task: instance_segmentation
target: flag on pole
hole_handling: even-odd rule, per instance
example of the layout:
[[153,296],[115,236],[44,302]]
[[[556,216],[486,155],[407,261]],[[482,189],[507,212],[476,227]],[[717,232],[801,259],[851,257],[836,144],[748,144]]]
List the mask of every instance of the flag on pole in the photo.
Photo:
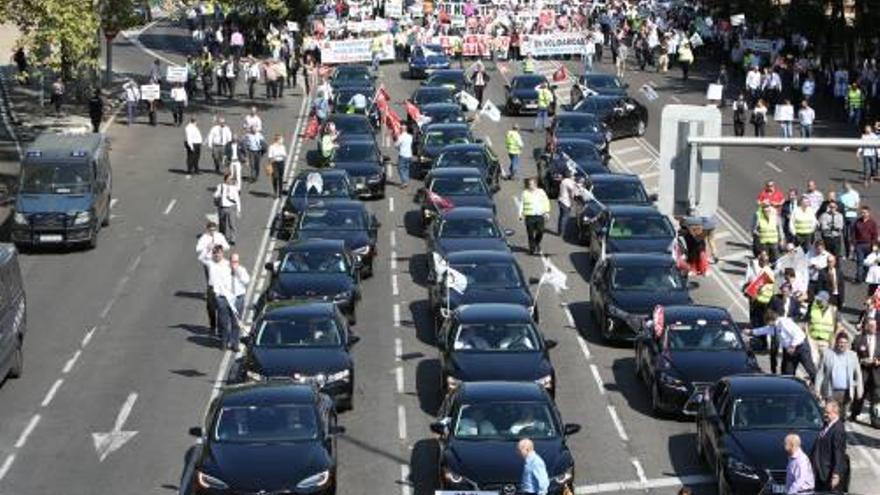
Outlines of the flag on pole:
[[562,65],[553,73],[552,78],[554,82],[559,82],[567,80],[569,77],[566,67]]
[[565,164],[572,178],[574,178],[579,170],[578,164],[565,152],[561,152],[562,157],[565,159]]
[[745,293],[748,297],[752,299],[756,298],[760,290],[764,285],[769,284],[774,282],[772,273],[767,270],[763,270],[761,274],[752,281],[745,289]]
[[494,122],[501,122],[501,113],[497,106],[489,100],[486,100],[483,105],[480,114],[485,115]]
[[454,290],[462,295],[466,290],[468,285],[467,278],[464,274],[449,266],[446,267],[446,283],[448,288]]
[[386,125],[391,132],[392,138],[396,140],[402,131],[402,126],[401,119],[393,109],[388,108],[387,112],[385,112],[385,121]]
[[427,194],[430,202],[436,207],[440,210],[444,212],[454,208],[454,203],[446,198],[443,197],[438,194],[428,190]]
[[475,97],[464,91],[460,91],[462,92],[458,93],[459,101],[466,107],[468,111],[476,111],[479,107],[479,101]]
[[313,172],[308,174],[306,182],[306,191],[314,190],[318,194],[322,194],[323,190],[323,179],[320,173]]
[[432,256],[435,268],[435,272],[438,277],[442,276],[446,271],[448,265],[445,259],[441,255],[436,252],[432,252]]
[[315,138],[319,133],[320,125],[317,116],[313,115],[309,118],[306,128],[303,133],[303,138],[307,140],[311,140]]
[[554,288],[554,290],[558,293],[563,290],[567,290],[567,275],[558,268],[547,258],[542,258],[545,271],[542,275],[539,281],[539,285],[547,284]]
[[418,122],[422,119],[422,115],[418,107],[409,100],[405,100],[405,106],[407,114],[412,121]]

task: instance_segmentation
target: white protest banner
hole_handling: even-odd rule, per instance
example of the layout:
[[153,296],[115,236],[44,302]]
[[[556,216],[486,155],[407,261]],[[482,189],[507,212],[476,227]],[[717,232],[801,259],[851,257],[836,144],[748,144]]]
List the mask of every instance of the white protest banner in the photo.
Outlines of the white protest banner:
[[788,105],[780,104],[775,106],[774,120],[778,122],[785,122],[794,120],[794,110],[793,105],[789,104]]
[[709,84],[706,95],[706,99],[710,101],[721,101],[723,97],[723,85],[719,84]]
[[188,76],[188,71],[187,67],[183,66],[172,66],[168,65],[166,72],[166,81],[170,83],[186,83]]
[[557,34],[529,35],[525,37],[521,48],[524,55],[543,56],[578,54],[583,52],[585,44],[585,37],[583,33],[559,33]]
[[435,4],[435,9],[437,12],[444,11],[449,17],[452,27],[465,27],[464,2],[458,1],[459,2],[451,1],[442,1]]
[[385,3],[384,14],[386,17],[398,19],[403,16],[403,0],[386,0]]
[[742,40],[742,46],[746,49],[750,49],[754,52],[758,52],[762,53],[771,54],[773,53],[773,41],[769,39],[762,39],[756,38],[752,39]]
[[[320,45],[323,64],[336,64],[356,62],[369,62],[372,58],[371,49],[372,43],[372,39],[368,38],[357,38],[359,39],[337,40],[325,40]],[[382,60],[394,60],[394,48],[390,35],[384,35],[383,46]]]
[[161,92],[160,85],[156,84],[149,84],[147,85],[143,85],[140,87],[141,97],[142,100],[150,101],[157,100],[161,99]]
[[736,14],[738,15],[734,15],[730,16],[730,22],[732,26],[739,26],[744,24],[745,22],[745,14]]
[[347,24],[349,31],[360,33],[361,32],[386,32],[389,30],[388,21],[384,19],[380,18],[378,19],[359,21],[349,21]]
[[479,101],[475,97],[464,91],[461,91],[458,95],[460,103],[466,107],[468,111],[476,111],[479,106]]
[[483,105],[480,114],[485,115],[494,122],[501,122],[501,114],[500,109],[489,100],[486,100]]

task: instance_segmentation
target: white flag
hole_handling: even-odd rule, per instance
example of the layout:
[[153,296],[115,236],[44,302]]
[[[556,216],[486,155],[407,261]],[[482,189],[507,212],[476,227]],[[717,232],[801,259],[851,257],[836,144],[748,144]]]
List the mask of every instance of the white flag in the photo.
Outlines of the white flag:
[[447,265],[446,270],[446,281],[448,288],[452,289],[461,294],[465,292],[468,284],[466,276],[462,273]]
[[497,106],[494,105],[490,100],[486,100],[483,105],[480,113],[487,116],[491,120],[494,122],[501,122],[501,113]]
[[441,255],[436,252],[432,252],[433,261],[436,275],[439,277],[443,275],[446,271],[448,265],[445,259]]
[[545,270],[544,274],[540,277],[539,285],[547,284],[554,288],[557,293],[563,290],[567,290],[567,275],[558,268],[547,258],[542,258]]
[[458,93],[459,101],[466,107],[468,111],[476,111],[479,106],[479,101],[475,97],[464,91],[460,91],[462,92]]
[[578,166],[576,162],[565,152],[561,152],[562,157],[566,160],[566,166],[572,178],[576,177],[578,170]]
[[322,194],[323,190],[323,180],[322,176],[318,173],[313,172],[307,175],[306,188],[307,192],[313,188],[318,194]]
[[658,95],[652,86],[646,84],[641,87],[641,91],[646,97],[650,101],[656,100],[658,97]]

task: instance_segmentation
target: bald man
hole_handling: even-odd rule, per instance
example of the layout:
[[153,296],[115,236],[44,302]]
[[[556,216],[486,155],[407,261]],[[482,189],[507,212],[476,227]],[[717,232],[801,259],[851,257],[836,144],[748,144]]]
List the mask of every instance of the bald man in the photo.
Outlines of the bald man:
[[786,476],[785,493],[791,495],[808,492],[814,490],[815,484],[812,467],[809,459],[801,448],[801,438],[796,434],[790,434],[785,437],[784,442],[785,450],[789,457],[786,472]]
[[527,438],[523,438],[518,443],[517,447],[520,454],[525,461],[520,486],[520,493],[524,495],[528,494],[535,495],[546,495],[549,487],[549,479],[544,461],[535,451],[533,442]]

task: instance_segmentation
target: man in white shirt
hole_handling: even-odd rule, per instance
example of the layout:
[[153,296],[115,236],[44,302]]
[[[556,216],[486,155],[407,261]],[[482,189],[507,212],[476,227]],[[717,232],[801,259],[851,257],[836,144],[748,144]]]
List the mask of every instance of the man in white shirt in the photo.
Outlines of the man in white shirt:
[[217,231],[217,224],[213,222],[207,222],[206,230],[198,239],[196,246],[197,259],[202,265],[204,272],[206,283],[206,309],[208,316],[210,329],[211,333],[216,333],[216,311],[212,288],[210,282],[208,267],[215,247],[219,247],[224,250],[229,249],[229,245],[224,235]]
[[125,97],[127,112],[127,125],[131,126],[134,121],[136,110],[141,98],[140,88],[134,80],[130,79],[124,84],[123,88],[125,92]]
[[245,310],[245,298],[250,281],[250,277],[246,269],[240,264],[240,258],[238,253],[232,253],[230,257],[230,262],[232,273],[232,293],[235,299],[234,303],[234,307],[240,318],[243,318]]
[[226,147],[232,140],[232,136],[231,129],[227,126],[223,117],[218,117],[216,123],[211,129],[207,137],[207,143],[210,148],[215,168],[215,173],[220,173],[223,167],[226,153]]
[[750,103],[754,104],[759,96],[762,83],[762,79],[761,74],[757,67],[752,67],[749,71],[746,76],[745,84],[749,95]]
[[254,129],[258,133],[262,133],[263,128],[262,124],[262,120],[258,114],[256,107],[252,107],[250,113],[245,116],[243,126],[244,130]]
[[[239,191],[239,187],[231,173],[227,172],[224,177],[224,181],[218,185],[213,196],[218,210],[218,218],[220,231],[226,238],[230,244],[234,246],[236,242],[236,232],[235,217],[241,215],[241,204]],[[233,208],[235,212],[233,215]]]
[[346,110],[350,113],[354,112],[360,114],[366,114],[367,101],[366,96],[361,93],[357,93],[352,96],[347,104],[349,108]]
[[[801,103],[801,107],[798,111],[798,119],[800,127],[800,133],[802,138],[811,138],[813,133],[813,126],[815,119],[815,111],[809,104],[808,100],[804,99]],[[801,151],[807,151],[809,147],[802,147]]]
[[171,90],[170,94],[172,101],[172,110],[174,125],[178,127],[182,125],[183,121],[184,108],[188,105],[188,99],[186,91],[182,83],[177,83]]
[[412,149],[413,137],[409,132],[407,126],[403,126],[402,130],[395,143],[398,153],[398,170],[401,188],[407,188],[410,177],[410,167],[413,155]]
[[217,327],[225,349],[230,350],[238,349],[239,329],[238,321],[240,316],[234,308],[233,281],[233,273],[229,262],[225,259],[222,247],[216,246],[212,252],[212,257],[208,265],[209,283],[213,289],[213,296],[215,300]]
[[282,134],[276,134],[274,141],[268,148],[268,158],[271,168],[271,179],[276,199],[279,198],[283,190],[283,183],[286,161],[287,152],[283,140]]
[[585,190],[572,176],[572,170],[568,169],[563,172],[563,178],[560,182],[559,186],[558,201],[559,214],[557,226],[557,233],[559,237],[564,239],[574,199],[580,196],[583,197]]
[[816,370],[805,332],[792,318],[779,316],[772,310],[767,310],[765,317],[766,326],[744,330],[744,334],[753,336],[778,335],[780,346],[783,350],[781,373],[785,375],[795,375],[799,363],[808,374],[811,383],[815,382]]
[[187,153],[187,173],[192,174],[200,174],[199,163],[202,141],[202,135],[197,124],[197,120],[194,116],[185,128],[185,145]]

